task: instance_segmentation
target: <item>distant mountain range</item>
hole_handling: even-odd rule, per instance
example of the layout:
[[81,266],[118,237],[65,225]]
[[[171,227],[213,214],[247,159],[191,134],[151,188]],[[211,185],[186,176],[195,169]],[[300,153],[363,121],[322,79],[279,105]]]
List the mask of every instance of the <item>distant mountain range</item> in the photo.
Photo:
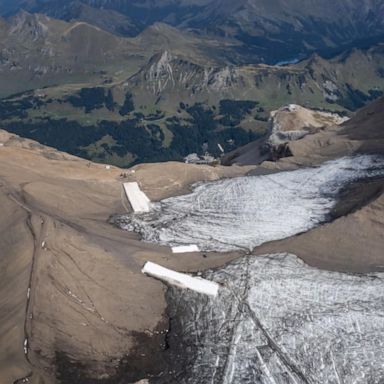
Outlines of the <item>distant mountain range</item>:
[[[11,96],[0,101],[0,117],[3,125],[7,130],[68,152],[97,161],[127,166],[137,162],[181,159],[190,153],[201,153],[207,144],[211,153],[219,156],[218,143],[228,152],[266,134],[270,128],[269,121],[270,112],[287,103],[297,103],[310,108],[333,111],[347,115],[384,94],[384,45],[379,45],[366,50],[355,49],[331,59],[324,59],[317,55],[294,65],[284,66],[251,65],[235,66],[220,64],[211,60],[196,48],[194,60],[189,50],[184,56],[181,50],[165,50],[155,54],[138,67],[137,71],[121,81],[98,81],[90,80],[86,83],[55,85]],[[152,45],[165,38],[148,32],[133,40],[148,43],[153,36]],[[166,26],[163,32],[172,33],[171,29]],[[132,49],[137,48],[129,39]],[[163,29],[163,25],[157,25],[158,30]]]
[[228,152],[268,132],[270,112],[289,102],[316,109],[330,110],[347,115],[384,93],[384,6],[382,1],[279,0],[271,1],[185,0],[173,1],[82,0],[73,1],[39,0],[1,1],[0,37],[0,115],[2,127],[59,149],[98,161],[127,166],[137,162],[181,159],[190,152],[199,152],[208,145],[211,152],[218,154],[218,142]]
[[123,80],[137,72],[153,55],[164,50],[169,50],[195,62],[207,65],[214,63],[227,63],[225,56],[226,45],[230,48],[231,44],[189,34],[162,23],[157,23],[147,28],[135,38],[122,37],[106,31],[92,24],[76,20],[69,22],[52,18],[42,14],[35,14],[22,11],[5,19],[0,19],[0,79],[2,86],[0,90],[0,97],[19,92],[55,84],[92,82],[99,83]]
[[227,55],[237,62],[264,62],[270,64],[289,59],[300,58],[314,51],[319,51],[329,55],[348,47],[359,46],[379,41],[384,34],[384,3],[379,0],[350,0],[346,1],[322,0],[274,0],[242,0],[234,2],[230,0],[77,0],[64,2],[60,0],[23,0],[13,1],[5,0],[1,6],[0,11],[3,15],[11,14],[23,9],[35,13],[42,13],[65,21],[78,20],[85,21],[113,33],[123,35],[134,36],[150,25],[160,21],[195,34],[231,39],[238,43],[235,50],[236,55]]

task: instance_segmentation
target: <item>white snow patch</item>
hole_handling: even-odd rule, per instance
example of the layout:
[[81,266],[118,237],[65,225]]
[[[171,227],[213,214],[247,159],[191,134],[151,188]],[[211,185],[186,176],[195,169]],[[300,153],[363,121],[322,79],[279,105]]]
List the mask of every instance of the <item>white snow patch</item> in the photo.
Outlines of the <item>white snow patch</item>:
[[135,213],[149,212],[151,208],[151,203],[148,197],[141,190],[137,182],[130,182],[128,183],[124,183],[124,189],[127,197]]
[[161,280],[171,285],[177,286],[184,289],[189,289],[199,293],[215,297],[217,296],[219,288],[218,284],[213,282],[196,277],[194,277],[168,269],[156,264],[151,262],[147,262],[142,269],[142,273],[146,274],[150,276]]

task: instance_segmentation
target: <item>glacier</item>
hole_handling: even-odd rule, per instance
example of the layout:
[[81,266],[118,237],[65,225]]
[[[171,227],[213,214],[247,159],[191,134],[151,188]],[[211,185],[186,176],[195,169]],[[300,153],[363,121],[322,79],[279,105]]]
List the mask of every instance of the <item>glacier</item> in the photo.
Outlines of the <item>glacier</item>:
[[172,331],[168,336],[170,369],[166,377],[154,379],[153,383],[209,384],[382,384],[384,376],[384,273],[357,275],[324,271],[308,266],[293,254],[276,254],[260,256],[246,256],[220,269],[204,272],[203,277],[221,284],[219,296],[215,299],[192,292],[171,287],[168,291],[168,308]]
[[339,191],[349,183],[366,178],[384,176],[384,158],[380,156],[361,155],[352,157],[346,157],[324,163],[320,166],[276,173],[271,175],[241,177],[205,183],[196,184],[190,194],[166,199],[158,203],[154,203],[150,212],[141,214],[126,214],[114,218],[114,222],[125,230],[138,232],[144,241],[174,247],[195,245],[202,251],[216,251],[223,252],[237,250],[244,250],[248,252],[262,243],[289,237],[309,230],[327,221],[330,213],[337,201]]
[[165,345],[169,346],[166,353],[167,368],[161,375],[151,378],[150,383],[158,384],[384,384],[384,273],[350,274],[320,270],[307,265],[295,255],[286,253],[258,256],[251,255],[251,249],[265,242],[285,238],[312,229],[327,221],[343,190],[351,183],[384,176],[384,156],[361,155],[329,161],[319,166],[259,176],[249,176],[196,184],[190,194],[171,198],[152,204],[150,212],[124,215],[115,218],[115,223],[127,230],[139,233],[144,241],[175,247],[189,247],[192,243],[202,251],[221,251],[246,250],[243,257],[220,268],[199,273],[198,278],[208,280],[219,287],[216,297],[169,285],[167,292],[167,313],[171,322]]

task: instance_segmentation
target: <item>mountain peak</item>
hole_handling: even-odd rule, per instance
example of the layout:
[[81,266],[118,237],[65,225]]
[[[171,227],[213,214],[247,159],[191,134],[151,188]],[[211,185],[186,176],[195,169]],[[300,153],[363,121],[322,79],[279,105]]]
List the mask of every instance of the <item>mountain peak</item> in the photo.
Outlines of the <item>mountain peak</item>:
[[10,19],[10,28],[9,33],[14,35],[27,37],[30,38],[31,36],[34,41],[46,37],[49,29],[48,25],[49,19],[47,16],[38,14],[32,14],[24,10],[22,10]]

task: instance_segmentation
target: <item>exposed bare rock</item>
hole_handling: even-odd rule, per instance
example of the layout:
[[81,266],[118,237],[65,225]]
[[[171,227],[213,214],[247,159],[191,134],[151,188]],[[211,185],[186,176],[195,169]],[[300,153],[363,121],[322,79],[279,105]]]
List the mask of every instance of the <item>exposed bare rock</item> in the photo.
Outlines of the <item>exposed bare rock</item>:
[[161,53],[157,54],[151,58],[147,66],[145,66],[135,75],[128,80],[126,84],[132,84],[137,87],[143,87],[154,95],[160,95],[165,92],[170,92],[175,90],[179,90],[193,94],[198,93],[228,91],[239,86],[242,81],[241,72],[239,68],[226,66],[222,67],[212,66],[209,62],[202,65],[173,54],[166,50]]
[[[325,113],[324,115],[318,112],[296,107],[299,113],[292,113],[285,109],[275,113],[278,119],[278,130],[285,134],[284,129],[292,133],[292,127],[300,127],[299,132],[303,132],[303,137],[281,144],[286,146],[286,156],[272,156],[274,145],[268,142],[268,136],[236,150],[232,153],[227,155],[226,158],[230,164],[260,164],[270,170],[296,169],[301,165],[310,165],[319,164],[326,160],[358,153],[383,153],[384,143],[384,129],[383,122],[384,99],[381,98],[358,111],[352,118],[343,122],[344,118],[337,115]],[[303,129],[308,125],[313,128]]]
[[295,104],[290,104],[290,105],[283,107],[276,111],[271,112],[272,133],[268,141],[273,145],[277,145],[301,139],[308,134],[312,134],[317,132],[323,128],[333,125],[339,125],[349,120],[349,117],[342,117],[338,114],[312,110]]

